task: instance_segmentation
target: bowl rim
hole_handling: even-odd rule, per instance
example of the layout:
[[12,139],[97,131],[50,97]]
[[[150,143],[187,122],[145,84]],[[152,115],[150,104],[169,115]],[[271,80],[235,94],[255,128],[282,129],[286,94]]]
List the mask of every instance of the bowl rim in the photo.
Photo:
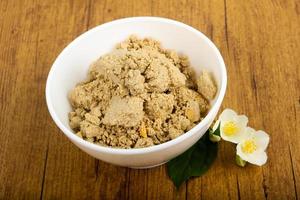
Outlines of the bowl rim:
[[[223,59],[219,51],[212,41],[200,31],[188,25],[178,21],[171,19],[159,17],[154,17],[147,16],[143,17],[133,17],[123,18],[101,24],[83,33],[67,45],[58,56],[51,67],[47,78],[46,87],[46,101],[48,109],[52,118],[56,124],[60,129],[73,143],[78,144],[86,148],[97,152],[101,152],[110,154],[127,155],[139,154],[143,154],[160,151],[176,145],[190,137],[196,133],[200,129],[209,123],[209,119],[213,117],[213,113],[217,113],[218,110],[224,98],[227,85],[227,74],[225,64]],[[135,21],[144,22],[142,21],[162,22],[174,25],[187,30],[196,34],[202,38],[212,49],[216,55],[220,64],[221,76],[220,86],[221,85],[220,91],[215,103],[214,103],[209,111],[202,121],[199,122],[195,127],[176,138],[168,141],[164,143],[148,147],[143,148],[129,149],[122,149],[110,147],[101,146],[87,141],[81,138],[76,135],[65,126],[59,119],[53,107],[52,102],[50,96],[50,87],[52,79],[54,72],[54,68],[58,66],[56,64],[65,51],[84,38],[87,37],[94,32],[102,30],[110,26],[113,26],[124,23],[137,22]]]

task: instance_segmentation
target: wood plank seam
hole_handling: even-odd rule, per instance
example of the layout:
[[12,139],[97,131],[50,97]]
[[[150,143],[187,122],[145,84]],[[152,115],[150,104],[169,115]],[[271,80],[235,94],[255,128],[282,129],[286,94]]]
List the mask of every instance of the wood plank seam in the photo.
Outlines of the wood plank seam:
[[188,198],[188,180],[185,185],[186,189],[185,198],[187,200]]
[[87,14],[87,18],[86,27],[86,32],[89,28],[91,15],[91,0],[88,0],[87,12],[86,10]]
[[49,144],[49,140],[48,143],[46,151],[45,161],[43,169],[43,174],[41,188],[40,196],[40,200],[43,199],[44,185],[45,180],[46,170],[48,159],[48,154]]
[[[251,65],[251,69],[253,76],[255,88],[254,91],[256,102],[256,107],[258,107],[258,109],[262,116],[262,120],[261,121],[262,125],[262,129],[265,130],[265,129],[264,114],[263,114],[259,99],[258,89],[257,88],[257,84],[255,76],[255,68],[254,70],[253,65]],[[266,176],[263,169],[262,168],[262,173],[263,179],[262,186],[265,199],[268,199],[268,187],[266,183]],[[263,67],[263,59],[261,55],[260,56],[260,61],[262,64]]]
[[228,35],[227,20],[227,0],[224,0],[224,15],[225,29],[225,36],[227,51],[229,55],[229,44]]
[[289,156],[290,158],[292,171],[293,179],[294,186],[296,199],[298,199],[297,189],[296,182],[295,174],[294,169],[294,165],[291,152],[290,143],[289,145],[289,149],[288,147],[289,151]]
[[130,186],[129,188],[130,180],[130,170],[128,169],[127,168],[125,174],[126,172],[126,177],[125,175],[126,179],[125,184],[127,188],[126,190],[127,196],[126,194],[126,199],[128,200],[130,196]]
[[265,199],[268,199],[268,191],[269,191],[268,187],[266,183],[266,178],[264,174],[263,175],[263,182],[262,183],[264,195]]
[[95,158],[95,180],[97,181],[98,180],[98,176],[99,164],[99,160]]
[[257,85],[255,75],[255,73],[252,69],[253,74],[252,72],[252,81],[253,89],[255,93],[255,97],[256,103],[258,102],[258,98]]
[[[236,182],[237,186],[238,198],[240,200],[241,198],[240,190],[238,178],[238,175],[236,175]],[[229,198],[230,200],[230,197]]]

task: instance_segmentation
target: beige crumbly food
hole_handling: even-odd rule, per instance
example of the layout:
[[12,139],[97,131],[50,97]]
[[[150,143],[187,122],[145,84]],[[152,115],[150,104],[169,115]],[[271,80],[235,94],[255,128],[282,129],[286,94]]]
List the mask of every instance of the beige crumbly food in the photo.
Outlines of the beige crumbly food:
[[213,99],[215,97],[217,90],[216,84],[215,84],[213,79],[210,73],[206,71],[202,71],[197,81],[198,92],[202,94],[203,96],[209,100]]
[[195,74],[190,65],[187,57],[179,55],[175,51],[163,49],[158,41],[149,38],[139,39],[132,35],[130,38],[120,44],[111,52],[102,56],[90,66],[87,80],[79,84],[70,92],[69,97],[73,110],[69,114],[69,122],[70,126],[76,133],[76,135],[88,141],[104,146],[108,146],[118,148],[140,148],[160,144],[175,138],[194,127],[205,115],[209,108],[208,100],[212,99],[216,94],[217,88],[212,78],[208,72],[203,71],[197,81]]
[[118,96],[114,96],[110,101],[110,103],[107,109],[104,117],[102,121],[103,124],[106,125],[112,126],[117,125],[127,127],[133,127],[139,125],[144,115],[143,108],[143,99],[142,99],[138,97],[129,97],[121,98]]

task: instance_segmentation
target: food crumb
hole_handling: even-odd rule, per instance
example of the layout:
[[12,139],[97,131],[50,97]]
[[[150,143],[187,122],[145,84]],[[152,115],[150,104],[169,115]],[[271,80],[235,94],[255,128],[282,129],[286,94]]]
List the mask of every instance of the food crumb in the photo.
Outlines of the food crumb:
[[217,88],[213,79],[209,72],[205,71],[202,71],[197,81],[198,92],[202,94],[206,99],[211,100],[214,98],[217,92]]

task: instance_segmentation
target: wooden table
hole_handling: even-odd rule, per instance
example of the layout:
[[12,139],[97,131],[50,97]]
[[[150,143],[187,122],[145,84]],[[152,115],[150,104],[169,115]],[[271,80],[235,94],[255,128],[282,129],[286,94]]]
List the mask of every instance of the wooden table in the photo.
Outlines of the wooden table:
[[[298,199],[300,194],[300,33],[300,0],[262,0],[258,1],[222,0],[203,1],[189,0],[178,1],[174,0],[155,1],[137,0],[91,0],[87,1],[75,0],[0,0],[0,163],[0,199],[122,199]],[[54,124],[48,113],[45,101],[45,84],[48,72],[55,58],[69,42],[88,29],[105,22],[124,17],[142,15],[167,17],[187,23],[205,33],[219,48],[225,60],[228,72],[228,88],[222,108],[229,107],[247,115],[251,126],[264,130],[270,134],[271,142],[268,149],[269,161],[264,167],[249,166],[242,169],[234,165],[235,146],[228,143],[221,142],[217,160],[207,174],[200,178],[193,178],[177,190],[167,176],[165,166],[144,170],[126,169],[101,162],[82,152],[69,141]]]

